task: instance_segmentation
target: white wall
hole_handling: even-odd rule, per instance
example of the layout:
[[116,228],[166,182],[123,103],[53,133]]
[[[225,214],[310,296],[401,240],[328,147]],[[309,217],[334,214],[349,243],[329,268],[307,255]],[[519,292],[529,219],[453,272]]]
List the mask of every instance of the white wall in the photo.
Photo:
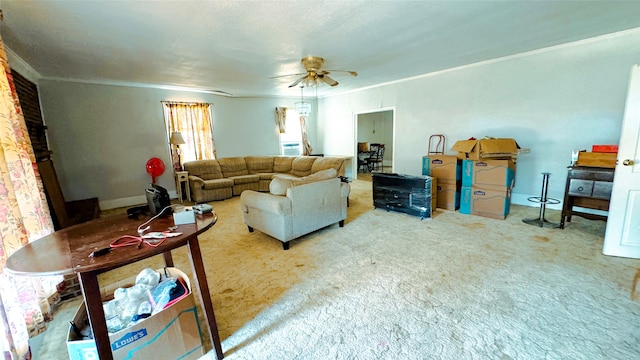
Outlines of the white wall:
[[516,203],[537,206],[526,201],[527,196],[540,196],[542,172],[551,172],[548,196],[562,199],[572,149],[589,149],[594,144],[618,144],[631,65],[640,62],[640,29],[451,70],[359,91],[319,99],[318,122],[324,136],[320,139],[326,152],[354,155],[354,113],[389,107],[395,107],[395,124],[394,171],[409,174],[421,174],[421,157],[428,152],[428,137],[433,134],[445,134],[447,151],[456,140],[472,137],[481,138],[485,136],[515,138],[522,148],[530,148],[530,153],[521,155],[517,164],[516,184],[512,201]]
[[[103,209],[145,203],[144,190],[152,180],[146,172],[145,165],[151,157],[157,157],[170,165],[170,155],[161,105],[161,101],[196,101],[213,103],[213,128],[218,157],[279,154],[279,140],[274,117],[275,106],[292,107],[297,98],[232,98],[202,93],[133,87],[88,84],[40,79],[39,86],[42,110],[48,126],[48,135],[54,162],[63,193],[67,201],[98,197]],[[172,171],[169,167],[157,180],[158,184],[172,191],[176,191]],[[315,131],[315,112],[308,119],[311,145],[317,144]]]

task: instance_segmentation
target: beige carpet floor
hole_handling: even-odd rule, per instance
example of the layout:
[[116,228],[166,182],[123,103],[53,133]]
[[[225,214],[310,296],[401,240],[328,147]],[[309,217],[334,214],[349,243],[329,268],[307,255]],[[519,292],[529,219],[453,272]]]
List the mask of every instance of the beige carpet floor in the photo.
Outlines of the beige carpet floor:
[[[226,359],[640,359],[640,303],[632,299],[634,277],[640,267],[640,260],[608,257],[601,254],[605,223],[576,217],[562,230],[526,225],[520,220],[538,216],[538,208],[514,206],[507,220],[495,220],[438,209],[433,219],[423,220],[407,215],[372,208],[371,182],[356,179],[353,184],[345,228],[334,225],[292,241],[290,250],[284,252],[280,242],[259,232],[249,233],[242,221],[239,198],[210,203],[219,216],[218,224],[200,237],[208,280]],[[61,359],[67,356],[64,342],[70,314],[77,303],[75,299],[56,313],[56,320],[43,335],[42,346],[35,359]],[[144,267],[162,267],[162,258],[155,258],[107,274],[100,280],[105,282],[130,276]],[[191,275],[185,251],[174,254],[175,265]],[[206,360],[215,359],[210,343],[205,342]],[[547,211],[549,221],[559,221],[559,211]]]

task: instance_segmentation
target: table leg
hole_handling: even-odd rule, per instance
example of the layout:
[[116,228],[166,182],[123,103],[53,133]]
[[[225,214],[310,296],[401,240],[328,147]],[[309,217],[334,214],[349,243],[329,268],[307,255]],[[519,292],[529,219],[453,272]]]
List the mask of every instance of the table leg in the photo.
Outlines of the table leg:
[[189,241],[189,253],[193,271],[194,271],[195,284],[198,289],[202,306],[203,306],[205,318],[208,324],[210,340],[214,347],[218,360],[223,359],[224,355],[221,346],[219,334],[209,291],[209,289],[203,264],[198,239],[196,238]]
[[177,176],[176,179],[176,191],[178,198],[180,201],[181,202],[183,201],[182,188],[182,182],[180,176]]
[[172,257],[171,251],[167,251],[163,253],[164,258],[166,267],[174,267],[174,263]]
[[112,360],[113,356],[110,345],[100,290],[97,278],[97,274],[93,272],[78,273],[78,277],[80,282],[87,312],[88,319],[93,333],[99,358],[102,360]]

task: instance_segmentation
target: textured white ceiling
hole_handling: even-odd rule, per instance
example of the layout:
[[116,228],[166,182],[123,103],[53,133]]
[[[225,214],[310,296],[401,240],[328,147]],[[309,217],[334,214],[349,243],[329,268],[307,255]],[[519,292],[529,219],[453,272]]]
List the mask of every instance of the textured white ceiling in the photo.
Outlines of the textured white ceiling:
[[0,31],[5,44],[44,78],[74,80],[92,83],[158,85],[222,91],[238,96],[298,95],[301,90],[287,87],[296,77],[271,78],[280,75],[305,71],[299,62],[302,57],[312,55],[325,57],[325,69],[356,70],[360,75],[355,78],[339,72],[330,75],[341,84],[334,88],[324,85],[317,88],[318,96],[355,89],[633,28],[640,27],[640,1],[50,1],[0,1],[4,16]]

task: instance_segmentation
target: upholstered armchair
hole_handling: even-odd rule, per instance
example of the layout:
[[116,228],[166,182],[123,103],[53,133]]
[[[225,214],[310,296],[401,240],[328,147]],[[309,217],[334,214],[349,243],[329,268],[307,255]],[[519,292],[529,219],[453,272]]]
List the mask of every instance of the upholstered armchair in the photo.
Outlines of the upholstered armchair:
[[[294,179],[283,176],[276,175],[272,181],[269,193],[262,193],[248,190],[241,193],[241,207],[244,217],[244,221],[251,233],[256,229],[281,241],[284,250],[289,250],[289,241],[311,232],[336,223],[343,228],[347,213],[347,201],[350,190],[349,184],[340,181],[334,169],[328,169],[304,178]],[[324,176],[325,179],[317,180]],[[327,175],[330,171],[331,175]]]

